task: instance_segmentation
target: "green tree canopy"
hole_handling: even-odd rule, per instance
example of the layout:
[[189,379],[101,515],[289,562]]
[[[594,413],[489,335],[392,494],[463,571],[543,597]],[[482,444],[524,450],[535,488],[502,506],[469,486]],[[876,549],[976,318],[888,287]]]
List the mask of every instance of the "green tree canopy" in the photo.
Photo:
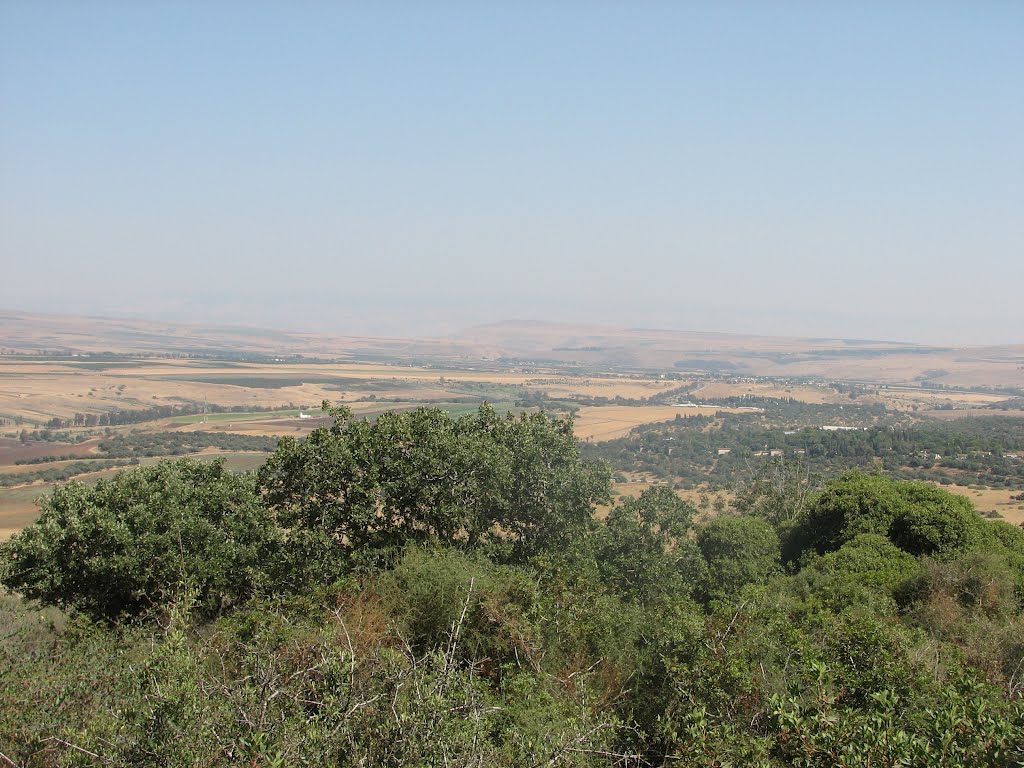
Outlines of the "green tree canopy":
[[837,610],[850,605],[870,606],[875,612],[889,615],[897,610],[896,598],[909,581],[920,573],[920,565],[918,559],[900,549],[887,538],[877,534],[860,534],[837,550],[822,556],[808,557],[806,565],[795,577],[795,581],[825,605]]
[[916,559],[896,546],[886,538],[877,534],[860,534],[834,552],[829,553],[814,564],[817,570],[839,574],[866,586],[890,593],[904,581],[917,573],[918,564]]
[[870,475],[852,471],[829,483],[790,530],[788,555],[792,560],[811,548],[821,554],[833,551],[860,534],[876,534],[886,537],[902,550],[916,556],[929,555],[945,557],[970,548],[980,540],[982,524],[969,501],[927,483],[899,481],[880,475]]
[[595,553],[598,569],[604,581],[610,584],[621,594],[644,606],[661,597],[688,593],[705,582],[707,570],[702,556],[688,536],[696,510],[667,486],[654,486],[645,490],[639,498],[630,498],[612,509],[608,516]]
[[188,458],[122,472],[91,487],[75,482],[60,486],[42,504],[39,519],[0,547],[4,565],[3,582],[8,588],[50,604],[77,609],[95,618],[110,620],[123,615],[133,616],[187,594],[194,597],[201,612],[213,613],[252,594],[266,578],[266,563],[272,559],[277,538],[271,517],[260,504],[251,478],[233,476],[220,461],[205,463]]
[[698,530],[696,542],[708,565],[709,573],[707,593],[710,598],[726,598],[748,584],[763,582],[782,569],[779,538],[773,527],[763,519],[746,516],[736,517],[726,516],[714,519]]
[[411,542],[433,540],[473,548],[485,548],[497,559],[518,563],[542,551],[563,547],[592,523],[593,505],[610,497],[610,474],[605,465],[580,459],[571,420],[552,419],[542,413],[502,416],[486,403],[476,413],[454,420],[445,410],[426,408],[382,414],[375,423],[353,419],[347,409],[332,409],[335,424],[317,429],[302,441],[285,438],[259,473],[259,484],[279,522],[290,530],[291,540],[307,542],[311,537],[342,559],[370,559],[394,552]]

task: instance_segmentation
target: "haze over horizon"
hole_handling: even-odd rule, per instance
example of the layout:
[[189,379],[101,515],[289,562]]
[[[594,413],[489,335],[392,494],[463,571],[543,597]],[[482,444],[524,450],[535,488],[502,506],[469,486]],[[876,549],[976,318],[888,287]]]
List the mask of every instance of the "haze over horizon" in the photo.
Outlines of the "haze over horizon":
[[1024,343],[1024,5],[1008,2],[814,5],[806,2],[661,4],[259,3],[7,2],[0,6],[0,306],[31,311],[119,315],[347,334],[437,334],[510,318],[769,335],[886,339],[937,344]]

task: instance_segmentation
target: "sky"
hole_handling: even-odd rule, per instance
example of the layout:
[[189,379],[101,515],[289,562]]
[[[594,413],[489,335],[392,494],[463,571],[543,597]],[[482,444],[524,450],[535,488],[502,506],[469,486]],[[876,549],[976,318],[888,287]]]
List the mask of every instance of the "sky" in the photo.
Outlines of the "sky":
[[779,335],[888,339],[940,344],[1024,343],[1024,3],[1014,1],[592,2],[413,2],[0,0],[0,308],[255,325],[332,333],[441,334],[478,323],[520,319]]

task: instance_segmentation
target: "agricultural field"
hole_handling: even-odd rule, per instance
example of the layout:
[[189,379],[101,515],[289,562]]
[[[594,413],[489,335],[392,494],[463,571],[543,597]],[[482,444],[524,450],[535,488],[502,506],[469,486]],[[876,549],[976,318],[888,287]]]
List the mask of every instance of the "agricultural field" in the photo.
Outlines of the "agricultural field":
[[[272,440],[285,435],[301,437],[329,421],[318,408],[323,399],[348,406],[356,417],[374,418],[387,410],[407,410],[424,404],[443,408],[456,417],[471,412],[486,400],[503,412],[519,412],[518,399],[528,397],[641,402],[679,386],[682,382],[639,375],[609,374],[578,375],[556,370],[471,370],[381,363],[292,363],[203,360],[124,359],[92,361],[78,359],[34,360],[0,358],[0,477],[38,475],[42,478],[23,485],[0,488],[0,535],[7,536],[35,517],[35,499],[51,490],[54,484],[41,477],[108,459],[100,445],[123,435],[138,444],[137,457],[144,464],[160,459],[139,441],[146,435],[177,435],[187,443],[188,435]],[[598,440],[627,433],[637,424],[674,418],[677,408],[656,405],[590,406],[581,408],[576,427],[581,439]],[[213,446],[174,455],[223,456],[236,471],[252,470],[265,460],[266,452],[240,452]],[[116,472],[116,468],[78,474],[73,479],[89,482]],[[105,420],[139,419],[133,423],[106,425]]]
[[692,390],[691,397],[703,399],[720,399],[734,397],[743,397],[790,398],[804,402],[817,404],[843,401],[847,397],[828,385],[782,384],[773,381],[709,380],[702,382]]
[[954,484],[940,486],[948,491],[968,498],[979,512],[984,515],[998,514],[999,518],[1018,525],[1024,525],[1024,501],[1012,497],[1021,495],[1021,490],[973,487]]
[[[33,483],[33,484],[0,489],[0,540],[5,540],[35,519],[38,514],[38,500],[50,494],[56,483]],[[118,470],[112,469],[99,472],[88,473],[79,476],[75,479],[87,483],[92,483],[103,477],[112,476]]]
[[[49,494],[58,483],[35,482],[34,483],[7,488],[0,488],[0,541],[5,540],[35,519],[38,514],[38,501]],[[263,464],[267,457],[266,453],[240,451],[235,452],[212,450],[207,449],[190,455],[201,460],[210,461],[221,459],[230,470],[237,472],[253,471]],[[73,479],[90,485],[100,479],[112,476],[122,469],[127,468],[126,464],[120,467],[78,475]],[[0,466],[0,473],[10,473],[36,468],[40,465]],[[148,457],[137,461],[140,466],[154,465],[161,457]],[[56,467],[70,462],[57,462]]]
[[0,540],[5,540],[34,520],[38,514],[37,500],[42,496],[46,495],[52,490],[52,486],[23,486],[17,488],[0,490]]
[[[0,356],[0,477],[40,476],[28,485],[0,488],[0,529],[15,530],[34,514],[32,499],[50,489],[53,473],[81,471],[84,482],[117,470],[83,471],[113,458],[152,462],[164,455],[223,455],[234,470],[257,467],[280,436],[302,437],[329,420],[319,412],[322,400],[345,405],[360,419],[430,404],[457,416],[471,412],[486,400],[503,413],[542,408],[562,416],[573,413],[578,439],[593,445],[626,437],[636,430],[686,417],[737,414],[743,399],[767,403],[766,424],[786,418],[773,403],[804,403],[809,408],[839,408],[829,423],[846,424],[865,408],[881,408],[897,417],[1017,416],[1003,391],[963,391],[922,386],[922,377],[992,387],[1019,382],[1024,352],[1014,347],[977,353],[876,342],[848,342],[507,323],[477,328],[447,340],[378,339],[185,326],[141,322],[11,314],[2,320],[8,354]],[[1005,500],[990,501],[1009,520],[1016,510]],[[856,380],[847,383],[816,379],[824,372]],[[102,451],[99,443],[120,440],[115,456]]]
[[952,390],[947,391],[909,388],[887,387],[878,390],[876,397],[889,408],[894,410],[919,412],[923,415],[962,414],[966,415],[971,413],[991,415],[992,411],[986,407],[1007,400],[1005,395],[976,392],[963,392]]
[[599,442],[626,436],[635,428],[641,425],[672,421],[678,416],[712,416],[720,412],[736,413],[739,409],[718,407],[634,406],[608,405],[582,408],[576,416],[575,429],[578,439]]
[[[543,392],[555,397],[578,396],[633,399],[650,398],[680,384],[638,376],[550,376],[502,371],[478,371],[377,364],[281,364],[235,363],[220,368],[192,362],[151,360],[123,361],[102,370],[72,362],[27,362],[0,358],[0,416],[12,426],[43,426],[53,418],[70,419],[77,413],[99,414],[117,410],[138,410],[162,406],[172,407],[214,405],[224,408],[282,408],[280,415],[297,415],[300,409],[317,408],[324,399],[347,404],[387,400],[397,402],[454,402],[467,398],[496,401],[511,400],[523,392]],[[213,414],[219,421],[229,414]]]

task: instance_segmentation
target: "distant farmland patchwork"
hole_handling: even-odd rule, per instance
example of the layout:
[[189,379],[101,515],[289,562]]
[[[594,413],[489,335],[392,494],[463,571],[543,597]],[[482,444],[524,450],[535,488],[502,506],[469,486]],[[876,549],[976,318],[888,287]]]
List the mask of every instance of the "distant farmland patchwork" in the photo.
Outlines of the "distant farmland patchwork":
[[[516,400],[531,396],[570,398],[650,398],[679,384],[640,376],[587,376],[550,372],[480,371],[382,364],[258,363],[140,359],[94,362],[70,360],[0,360],[0,432],[8,436],[0,445],[0,475],[41,477],[27,486],[0,488],[0,529],[5,537],[25,524],[35,513],[35,499],[54,487],[44,477],[108,457],[99,443],[123,446],[118,436],[128,436],[143,464],[157,460],[160,451],[180,443],[187,450],[164,455],[221,456],[233,470],[253,469],[265,460],[266,452],[241,452],[211,447],[188,448],[188,434],[272,440],[284,435],[301,436],[328,421],[319,410],[321,400],[347,405],[357,418],[373,418],[388,410],[405,410],[424,405],[443,408],[455,417],[472,412],[485,400],[504,412],[522,411]],[[602,434],[620,434],[641,422],[671,418],[678,410],[662,406],[600,409],[592,406],[581,409],[576,426],[581,437],[600,440]],[[161,408],[186,412],[122,426],[89,428],[77,425],[83,415],[130,412],[143,415]],[[117,470],[79,473],[76,479],[90,483]],[[159,436],[177,434],[176,443]]]
[[[1017,405],[1012,388],[1024,383],[1024,348],[972,351],[870,342],[782,339],[637,330],[583,329],[559,326],[502,324],[478,328],[449,341],[340,338],[240,329],[202,329],[83,318],[75,331],[66,319],[12,314],[5,318],[8,353],[0,358],[0,442],[0,479],[38,478],[22,486],[0,488],[0,530],[10,533],[35,515],[34,499],[53,486],[49,478],[119,460],[155,461],[162,455],[220,456],[239,472],[259,465],[280,435],[300,437],[328,421],[318,410],[323,399],[348,406],[357,419],[430,404],[457,416],[473,411],[485,400],[504,413],[541,408],[560,416],[573,415],[577,437],[592,444],[628,437],[637,428],[699,416],[717,430],[721,415],[757,411],[756,404],[797,402],[834,410],[839,423],[859,409],[880,409],[898,419],[1024,414],[1024,398]],[[1011,494],[984,495],[973,489],[964,493],[985,504],[993,503],[1012,520],[1018,509]],[[92,481],[117,470],[105,469],[77,474],[77,479]],[[978,384],[982,389],[954,388],[952,383]],[[188,339],[190,352],[169,342]]]

